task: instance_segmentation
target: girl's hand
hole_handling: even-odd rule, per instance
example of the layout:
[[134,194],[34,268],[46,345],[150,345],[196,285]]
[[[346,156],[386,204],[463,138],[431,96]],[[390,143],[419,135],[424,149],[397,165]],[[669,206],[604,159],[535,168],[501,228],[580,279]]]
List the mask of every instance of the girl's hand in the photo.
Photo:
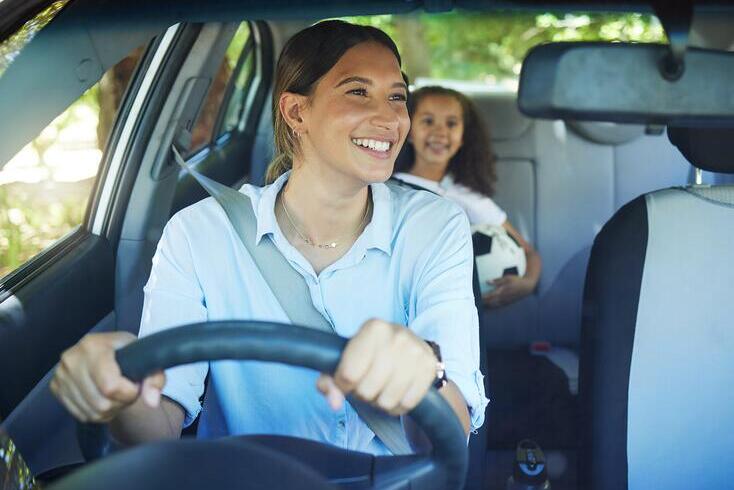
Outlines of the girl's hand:
[[137,340],[135,336],[127,332],[113,332],[88,335],[63,353],[54,373],[50,386],[52,392],[73,416],[81,422],[92,422],[99,423],[108,422],[114,418],[126,407],[132,404],[141,396],[147,405],[155,408],[160,403],[161,391],[166,382],[164,372],[155,373],[144,380],[141,386],[123,377],[114,356],[115,350]]
[[514,302],[532,293],[535,287],[535,283],[527,278],[514,275],[508,275],[488,282],[496,287],[492,292],[488,293],[483,296],[483,301],[486,306],[490,308],[497,308]]
[[358,398],[384,410],[393,415],[402,415],[415,407],[427,392],[436,378],[437,368],[437,360],[430,346],[406,327],[378,320],[368,320],[347,344],[336,372],[333,377],[322,374],[317,383],[317,387],[326,397],[333,409],[340,409],[346,395],[353,394]]

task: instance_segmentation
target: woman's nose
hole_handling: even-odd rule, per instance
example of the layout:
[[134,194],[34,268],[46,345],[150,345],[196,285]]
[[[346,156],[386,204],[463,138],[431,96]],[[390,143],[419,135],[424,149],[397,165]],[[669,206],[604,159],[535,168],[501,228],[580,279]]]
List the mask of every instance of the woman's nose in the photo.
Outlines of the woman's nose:
[[388,101],[384,103],[379,103],[375,113],[372,119],[372,121],[376,126],[391,130],[397,129],[400,122],[400,114],[394,109]]

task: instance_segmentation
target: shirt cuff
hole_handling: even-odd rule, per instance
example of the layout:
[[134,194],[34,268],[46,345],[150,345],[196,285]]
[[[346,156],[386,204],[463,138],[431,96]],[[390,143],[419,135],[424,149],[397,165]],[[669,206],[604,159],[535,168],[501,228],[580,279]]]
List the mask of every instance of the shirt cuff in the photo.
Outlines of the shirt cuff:
[[166,377],[166,383],[161,394],[181,405],[185,412],[185,418],[183,427],[187,427],[192,424],[201,411],[200,397],[204,390],[203,382],[196,381],[187,376],[190,374],[189,370],[193,365],[170,368],[165,371]]
[[471,421],[470,426],[470,431],[475,432],[481,427],[484,422],[486,408],[489,402],[485,395],[484,382],[484,377],[479,370],[474,371],[473,375],[463,375],[447,370],[447,378],[457,386],[464,398],[467,404]]

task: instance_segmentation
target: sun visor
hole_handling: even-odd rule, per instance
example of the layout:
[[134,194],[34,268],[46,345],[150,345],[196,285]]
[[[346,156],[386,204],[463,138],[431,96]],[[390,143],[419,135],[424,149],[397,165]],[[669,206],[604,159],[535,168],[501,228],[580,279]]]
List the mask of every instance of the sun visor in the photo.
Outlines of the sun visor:
[[669,139],[692,165],[703,170],[713,172],[734,174],[734,128],[705,128],[669,127],[667,132]]
[[151,19],[131,21],[121,18],[116,19],[95,15],[97,7],[90,0],[82,0],[73,3],[59,14],[49,25],[36,34],[32,41],[22,49],[17,57],[0,77],[0,168],[87,90],[100,80],[104,73],[138,46],[145,45],[154,37],[165,30],[168,25]]
[[604,121],[635,124],[662,124],[695,125],[700,124],[731,125],[734,120],[734,99],[731,95],[731,82],[734,78],[734,52],[689,48],[685,53],[683,74],[676,80],[666,78],[661,67],[669,54],[669,46],[654,44],[609,43],[551,43],[535,47],[527,56],[522,67],[519,89],[519,108],[526,115],[539,118],[590,121]]

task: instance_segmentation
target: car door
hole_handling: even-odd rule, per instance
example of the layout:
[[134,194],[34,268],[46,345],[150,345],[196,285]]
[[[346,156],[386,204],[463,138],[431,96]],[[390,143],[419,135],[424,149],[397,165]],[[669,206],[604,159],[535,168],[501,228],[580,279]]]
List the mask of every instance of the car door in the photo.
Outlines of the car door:
[[[125,131],[123,117],[135,111],[136,96],[142,89],[143,77],[164,41],[165,26],[129,26],[124,37],[74,10],[75,1],[34,2],[34,8],[17,8],[18,2],[6,3],[0,12],[3,23],[0,51],[4,54],[0,70],[0,115],[2,131],[0,158],[0,380],[0,418],[21,453],[26,455],[33,471],[54,449],[68,444],[74,427],[64,412],[52,400],[47,388],[48,374],[62,352],[90,330],[105,330],[115,328],[114,301],[115,249],[105,224],[109,219],[110,185],[119,156],[115,147]],[[71,451],[58,451],[66,457],[74,459]]]
[[[249,169],[248,154],[266,98],[273,61],[265,23],[179,24],[168,27],[164,21],[139,23],[139,13],[113,18],[96,10],[93,1],[55,1],[32,10],[4,9],[3,13],[16,12],[15,30],[0,41],[0,49],[12,53],[12,62],[0,68],[0,126],[3,132],[0,169],[0,196],[3,214],[0,226],[0,362],[2,376],[0,418],[34,473],[80,460],[72,421],[51,396],[47,387],[50,372],[62,352],[89,331],[124,329],[136,331],[144,284],[160,226],[174,210],[204,197],[160,155],[160,135],[190,137],[187,157],[199,170],[229,185],[244,181]],[[242,163],[239,167],[226,164],[233,158]]]

